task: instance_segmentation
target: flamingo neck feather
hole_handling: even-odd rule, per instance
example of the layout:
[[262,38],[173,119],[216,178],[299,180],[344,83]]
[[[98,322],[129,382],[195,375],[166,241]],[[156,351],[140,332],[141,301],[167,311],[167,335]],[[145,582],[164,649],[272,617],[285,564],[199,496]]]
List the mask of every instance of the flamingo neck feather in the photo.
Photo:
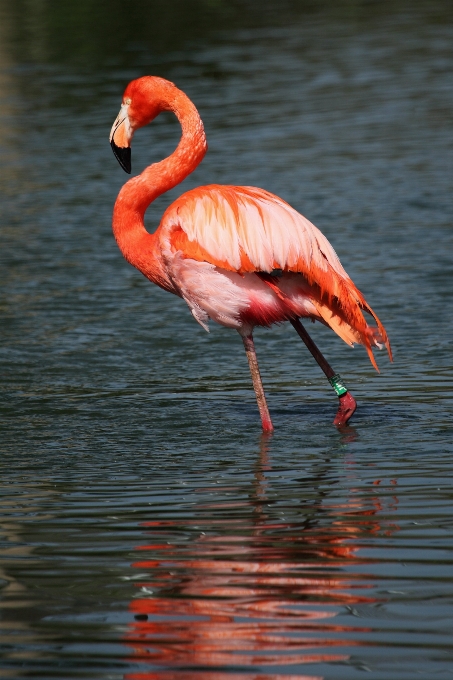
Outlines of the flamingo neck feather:
[[[164,288],[171,289],[172,287],[162,267],[156,233],[151,234],[145,229],[144,218],[146,210],[157,197],[181,183],[201,162],[207,150],[207,144],[202,121],[195,106],[183,92],[166,81],[162,81],[162,91],[160,95],[159,111],[169,110],[174,112],[182,126],[182,135],[178,146],[170,156],[158,163],[150,165],[139,175],[131,179],[122,187],[115,203],[113,217],[113,232],[119,247],[125,258],[151,280]],[[157,96],[155,82],[153,96]]]

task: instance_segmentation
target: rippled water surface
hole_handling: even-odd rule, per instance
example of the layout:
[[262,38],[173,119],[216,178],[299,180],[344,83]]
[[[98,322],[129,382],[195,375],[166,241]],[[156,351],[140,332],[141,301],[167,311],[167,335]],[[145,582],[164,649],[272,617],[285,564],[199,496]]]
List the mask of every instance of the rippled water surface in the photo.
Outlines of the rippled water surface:
[[[0,1],[1,288],[1,477],[0,628],[2,677],[205,680],[295,678],[303,680],[448,678],[453,674],[452,617],[453,516],[452,397],[453,19],[450,3],[265,3],[260,11],[250,3],[130,3],[130,12],[117,2],[54,3]],[[259,185],[283,197],[321,228],[334,245],[346,269],[385,323],[393,344],[395,363],[379,353],[380,375],[374,372],[362,348],[350,349],[326,328],[310,327],[313,335],[360,404],[351,425],[338,432],[332,425],[336,397],[289,324],[256,332],[257,349],[276,433],[263,436],[241,341],[235,332],[213,326],[209,335],[195,323],[184,302],[152,286],[123,260],[110,233],[111,208],[124,178],[107,142],[126,82],[147,72],[170,78],[194,100],[204,120],[211,151],[193,175],[148,210],[147,228],[154,229],[165,206],[184,190],[207,182]],[[164,115],[134,137],[133,172],[171,153],[180,136],[176,121]]]

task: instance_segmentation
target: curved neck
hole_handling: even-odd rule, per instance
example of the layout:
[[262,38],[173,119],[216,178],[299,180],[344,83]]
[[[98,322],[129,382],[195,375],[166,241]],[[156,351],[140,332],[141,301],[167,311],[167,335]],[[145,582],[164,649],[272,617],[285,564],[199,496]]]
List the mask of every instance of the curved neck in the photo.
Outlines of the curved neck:
[[115,238],[125,258],[147,276],[160,285],[163,283],[155,278],[160,278],[160,265],[152,259],[152,249],[155,243],[155,235],[146,231],[144,224],[144,214],[149,205],[160,195],[182,182],[201,162],[207,150],[207,145],[202,121],[195,106],[183,92],[173,86],[162,93],[160,110],[169,110],[175,113],[182,127],[182,134],[179,144],[173,153],[162,161],[147,167],[140,175],[129,180],[121,189],[115,203],[113,217],[113,230]]

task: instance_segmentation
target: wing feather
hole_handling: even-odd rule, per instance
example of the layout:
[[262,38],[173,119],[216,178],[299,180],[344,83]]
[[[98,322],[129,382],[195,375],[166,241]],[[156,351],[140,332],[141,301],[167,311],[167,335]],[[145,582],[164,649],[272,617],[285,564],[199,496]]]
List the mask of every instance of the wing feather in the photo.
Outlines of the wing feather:
[[390,345],[384,327],[345,271],[335,251],[325,236],[308,220],[280,198],[262,189],[244,186],[208,185],[185,193],[170,206],[163,216],[159,231],[162,246],[199,261],[204,261],[227,270],[243,274],[251,272],[270,272],[277,268],[290,272],[301,273],[313,288],[319,303],[330,306],[334,302],[372,356],[369,329],[361,310],[369,312],[376,321],[382,339],[391,357]]
[[[276,263],[282,269],[298,271],[301,266],[306,270],[313,266],[327,272],[326,260],[341,277],[348,278],[334,250],[322,233],[309,221],[281,199],[261,189],[253,187],[238,187],[218,185],[211,185],[195,189],[184,194],[171,205],[164,215],[161,226],[164,235],[168,237],[174,229],[180,227],[187,235],[189,241],[197,243],[216,260],[227,261],[232,269],[241,272],[257,270],[271,272]],[[249,261],[245,269],[242,260],[244,254]]]

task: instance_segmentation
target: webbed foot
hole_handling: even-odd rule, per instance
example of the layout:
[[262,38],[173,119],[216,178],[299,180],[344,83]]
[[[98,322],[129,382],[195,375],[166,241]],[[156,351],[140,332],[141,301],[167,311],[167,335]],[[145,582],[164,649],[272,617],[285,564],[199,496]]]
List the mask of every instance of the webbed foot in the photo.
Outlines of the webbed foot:
[[339,407],[333,423],[336,426],[342,426],[346,424],[352,416],[356,410],[357,404],[355,400],[349,391],[339,397]]

